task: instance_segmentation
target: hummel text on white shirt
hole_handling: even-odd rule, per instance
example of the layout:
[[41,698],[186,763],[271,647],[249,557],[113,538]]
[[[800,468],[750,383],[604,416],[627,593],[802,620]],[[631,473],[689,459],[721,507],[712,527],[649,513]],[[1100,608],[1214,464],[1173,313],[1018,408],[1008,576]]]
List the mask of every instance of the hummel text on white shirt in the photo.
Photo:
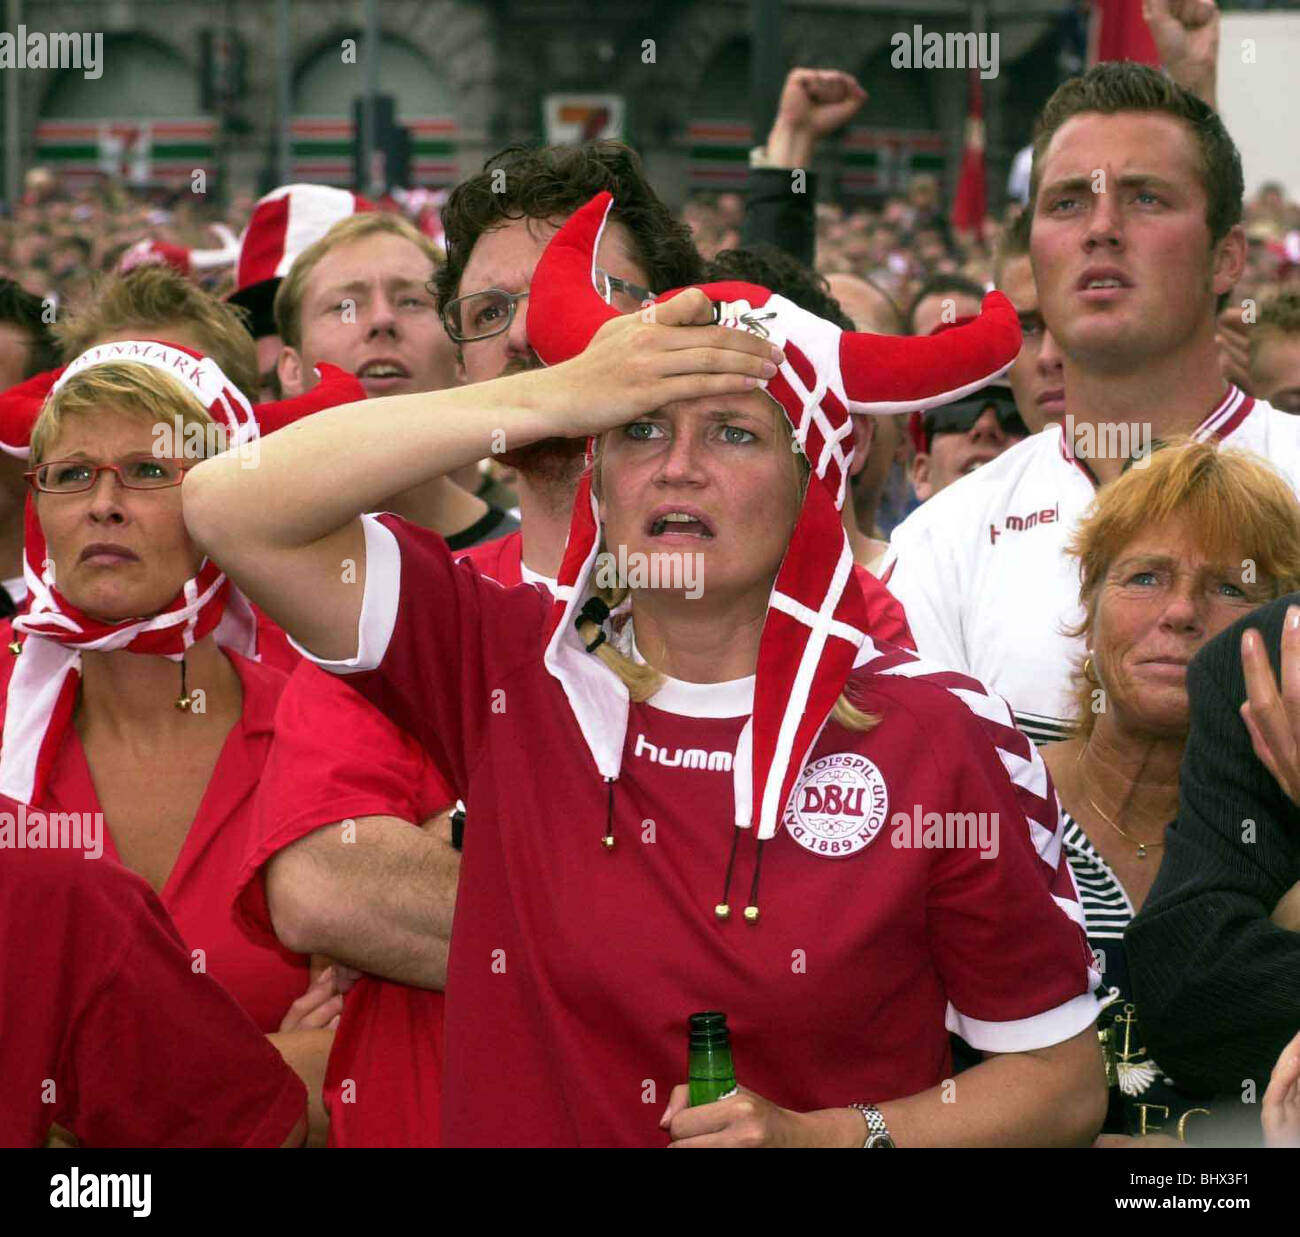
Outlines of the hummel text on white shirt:
[[996,544],[997,538],[1004,532],[1025,531],[1033,528],[1040,524],[1049,524],[1057,522],[1060,518],[1059,501],[1054,507],[1033,512],[1025,516],[1009,515],[1005,517],[1003,529],[999,529],[996,524],[991,522],[989,526],[991,544]]

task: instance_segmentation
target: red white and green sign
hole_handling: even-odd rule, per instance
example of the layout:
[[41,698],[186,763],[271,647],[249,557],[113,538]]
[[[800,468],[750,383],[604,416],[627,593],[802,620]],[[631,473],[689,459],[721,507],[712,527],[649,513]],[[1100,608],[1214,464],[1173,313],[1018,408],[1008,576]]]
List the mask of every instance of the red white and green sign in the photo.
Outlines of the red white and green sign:
[[845,134],[842,145],[840,186],[843,193],[851,195],[904,192],[912,175],[925,172],[941,176],[945,165],[946,145],[942,134],[936,131],[876,128],[853,128]]
[[[351,187],[354,128],[351,118],[313,116],[296,118],[291,125],[291,150],[294,180]],[[411,133],[411,172],[413,183],[422,186],[452,185],[458,178],[456,156],[458,127],[454,119],[447,117],[400,118],[399,123]]]
[[744,122],[699,120],[689,123],[686,138],[689,155],[689,182],[693,189],[709,190],[740,189],[747,178],[749,153],[754,144],[751,127]]
[[151,119],[92,119],[41,121],[36,128],[36,160],[56,171],[65,183],[74,185],[108,175],[134,185],[178,187],[190,182],[196,169],[202,169],[210,179],[216,171],[215,151],[217,127],[215,120],[204,118],[182,121]]

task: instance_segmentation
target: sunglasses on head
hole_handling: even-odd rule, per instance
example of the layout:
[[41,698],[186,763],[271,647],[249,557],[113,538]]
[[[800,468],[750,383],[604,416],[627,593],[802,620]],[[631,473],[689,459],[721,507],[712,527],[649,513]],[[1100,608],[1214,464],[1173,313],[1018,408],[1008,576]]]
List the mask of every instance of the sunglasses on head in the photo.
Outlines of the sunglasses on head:
[[929,410],[924,415],[923,426],[927,440],[936,434],[969,432],[987,409],[993,410],[1002,433],[1010,435],[1028,436],[1029,430],[1020,415],[1013,397],[999,393],[991,395],[982,391],[978,397],[963,400]]

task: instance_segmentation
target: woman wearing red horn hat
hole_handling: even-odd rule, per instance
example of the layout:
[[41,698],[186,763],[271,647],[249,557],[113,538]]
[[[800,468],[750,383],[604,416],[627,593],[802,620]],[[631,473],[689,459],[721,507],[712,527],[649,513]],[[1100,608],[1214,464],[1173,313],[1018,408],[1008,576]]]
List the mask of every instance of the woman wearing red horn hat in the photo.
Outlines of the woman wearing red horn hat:
[[[288,676],[260,659],[261,625],[249,603],[188,536],[181,512],[182,482],[197,459],[226,449],[241,468],[256,465],[261,433],[322,407],[363,397],[356,379],[332,368],[308,400],[252,407],[210,357],[154,340],[129,340],[92,347],[50,380],[46,396],[22,408],[10,399],[3,427],[9,449],[29,456],[24,555],[28,600],[12,622],[13,637],[0,668],[0,792],[27,807],[22,846],[77,849],[118,862],[146,879],[171,915],[197,969],[217,979],[318,1095],[340,1002],[327,972],[313,984],[307,956],[247,937],[232,909],[259,780],[270,746],[273,716]],[[330,683],[338,725],[358,702],[356,695]]]
[[[757,286],[725,283],[669,294],[639,313],[617,318],[591,289],[592,258],[610,202],[603,193],[553,237],[531,284],[529,340],[550,368],[464,389],[385,400],[380,438],[374,408],[330,410],[264,444],[261,468],[245,473],[217,458],[194,470],[184,500],[191,531],[316,660],[372,700],[426,746],[470,810],[449,967],[443,1136],[450,1145],[867,1145],[1085,1143],[1106,1111],[1091,964],[1046,770],[1004,706],[979,685],[870,638],[839,514],[853,445],[849,414],[899,413],[963,395],[1005,368],[1019,348],[1015,312],[994,293],[977,321],[936,338],[892,339],[845,333]],[[486,454],[494,440],[516,445],[555,433],[593,437],[593,467],[580,488],[555,598],[527,585],[507,590],[452,562],[443,542],[388,516],[362,517],[383,496]],[[688,1015],[704,1008],[728,1013],[741,1091],[710,1105],[686,1109],[682,1062]],[[952,1104],[950,1029],[989,1058],[961,1076],[962,1104]],[[338,584],[342,561],[354,562],[359,586]]]

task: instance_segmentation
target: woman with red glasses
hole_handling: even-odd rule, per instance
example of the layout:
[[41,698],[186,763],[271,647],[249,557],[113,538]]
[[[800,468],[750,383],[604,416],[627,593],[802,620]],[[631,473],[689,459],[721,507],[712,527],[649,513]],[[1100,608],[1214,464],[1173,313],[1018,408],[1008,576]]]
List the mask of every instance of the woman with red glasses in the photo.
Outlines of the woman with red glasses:
[[[27,846],[75,846],[133,869],[159,894],[191,956],[191,964],[224,986],[318,1096],[340,1000],[327,969],[312,981],[308,957],[246,936],[231,907],[248,843],[254,796],[270,746],[274,713],[288,676],[258,659],[258,621],[250,605],[191,539],[181,516],[182,481],[200,458],[227,449],[247,467],[257,463],[260,415],[270,424],[360,395],[359,384],[339,371],[328,372],[311,399],[255,410],[212,360],[178,346],[147,340],[101,344],[70,363],[26,427],[31,442],[25,541],[26,607],[15,617],[0,671],[4,733],[0,748],[0,793],[29,806]],[[357,697],[336,689],[336,721],[343,725]],[[105,961],[92,955],[69,962],[92,970]]]

